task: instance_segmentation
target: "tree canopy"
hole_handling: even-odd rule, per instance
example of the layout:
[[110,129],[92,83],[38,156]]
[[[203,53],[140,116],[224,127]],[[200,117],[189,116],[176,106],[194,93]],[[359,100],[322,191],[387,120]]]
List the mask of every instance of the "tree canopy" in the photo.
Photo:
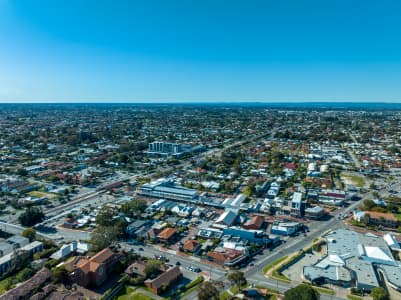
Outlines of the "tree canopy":
[[241,288],[241,286],[245,284],[247,281],[245,277],[243,272],[239,271],[234,271],[228,275],[228,280],[233,284],[237,285],[240,290]]
[[21,225],[30,227],[36,224],[42,222],[45,216],[44,214],[39,208],[35,207],[28,207],[18,218]]
[[151,259],[146,263],[145,269],[144,267],[144,272],[146,276],[147,277],[154,276],[158,274],[160,272],[161,262],[157,260]]
[[372,289],[370,294],[373,299],[374,300],[390,300],[389,295],[385,289],[381,287],[376,287]]
[[147,203],[145,202],[147,201],[134,199],[135,200],[132,200],[123,204],[121,208],[121,211],[127,215],[129,217],[137,217],[144,213],[147,207]]
[[36,237],[36,233],[35,229],[34,229],[31,227],[27,228],[20,234],[24,237],[28,238],[30,242],[34,241]]
[[115,241],[116,241],[120,233],[120,230],[118,226],[99,226],[92,232],[90,241],[98,251],[105,248],[109,246]]
[[215,285],[209,281],[205,281],[207,282],[203,282],[198,289],[198,299],[201,300],[215,300],[219,299],[219,292]]
[[313,289],[310,285],[306,284],[301,284],[289,290],[288,290],[284,293],[285,299],[286,300],[318,300],[320,297],[319,293]]

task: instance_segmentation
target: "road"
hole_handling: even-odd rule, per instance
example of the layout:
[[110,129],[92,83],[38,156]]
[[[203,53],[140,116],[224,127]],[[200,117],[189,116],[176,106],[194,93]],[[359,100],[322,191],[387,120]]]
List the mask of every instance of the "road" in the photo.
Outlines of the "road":
[[[175,265],[179,261],[181,269],[184,275],[184,277],[193,280],[199,276],[202,275],[209,278],[211,276],[213,280],[218,280],[226,275],[227,271],[221,268],[216,268],[216,266],[209,265],[204,262],[199,260],[194,257],[190,256],[185,256],[177,255],[176,251],[162,249],[157,246],[149,245],[130,245],[124,242],[120,243],[122,248],[129,251],[133,251],[143,256],[151,258],[162,255],[166,257],[170,261],[167,263]],[[197,267],[201,269],[201,273],[198,273],[187,270],[187,267],[190,265]]]
[[[313,221],[309,227],[310,231],[307,237],[301,235],[290,239],[285,243],[274,249],[273,252],[265,251],[265,254],[254,257],[254,266],[250,268],[249,267],[242,270],[244,272],[248,282],[261,286],[278,290],[283,293],[294,285],[284,283],[265,277],[262,271],[263,267],[275,261],[279,258],[291,254],[309,246],[315,238],[319,237],[326,232],[333,229],[344,227],[343,222],[337,217],[341,213],[349,213],[360,204],[360,200],[352,204],[346,208],[340,209],[335,212],[330,220],[326,221]],[[143,256],[153,258],[157,255],[163,255],[169,259],[169,263],[174,264],[178,261],[181,263],[181,269],[185,277],[192,280],[201,274],[208,278],[210,274],[213,281],[222,281],[228,288],[230,284],[227,279],[227,270],[212,265],[205,261],[189,256],[184,256],[178,255],[174,250],[166,250],[154,245],[130,245],[126,243],[119,243],[123,248],[129,251],[133,251]],[[201,269],[202,273],[195,273],[186,269],[190,264]],[[333,296],[322,294],[320,298],[324,300],[333,299],[341,299]],[[187,299],[197,299],[195,291],[185,298]]]

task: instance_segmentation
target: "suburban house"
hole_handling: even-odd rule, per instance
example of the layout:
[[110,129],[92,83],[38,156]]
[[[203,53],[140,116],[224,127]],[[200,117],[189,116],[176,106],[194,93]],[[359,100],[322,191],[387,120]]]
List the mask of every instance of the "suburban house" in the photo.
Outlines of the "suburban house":
[[168,270],[164,272],[154,279],[148,279],[144,282],[146,286],[154,292],[154,293],[159,294],[161,293],[173,283],[176,282],[182,278],[182,274],[179,267],[175,266],[168,269]]
[[160,232],[157,237],[161,242],[164,242],[169,244],[173,242],[177,236],[177,231],[173,228],[166,228]]
[[191,252],[196,252],[201,248],[202,244],[199,242],[195,240],[186,240],[184,243],[183,247],[184,251]]

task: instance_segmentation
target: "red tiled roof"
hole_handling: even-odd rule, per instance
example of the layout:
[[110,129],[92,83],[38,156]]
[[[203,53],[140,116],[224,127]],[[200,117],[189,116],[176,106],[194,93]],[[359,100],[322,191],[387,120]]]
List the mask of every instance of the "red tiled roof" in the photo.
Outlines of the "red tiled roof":
[[106,248],[99,252],[90,259],[91,262],[99,263],[103,263],[105,262],[113,256],[115,254],[108,248]]
[[181,276],[181,272],[179,268],[179,267],[176,266],[169,269],[154,279],[152,280],[146,280],[145,283],[151,284],[152,287],[158,289],[165,285],[168,285],[175,280]]
[[371,211],[365,211],[366,214],[369,214],[370,217],[374,219],[384,218],[386,220],[390,220],[396,222],[398,221],[397,217],[395,216],[391,213],[386,213]]
[[166,228],[161,232],[159,233],[158,238],[165,240],[167,240],[173,236],[176,232],[177,231],[173,228]]
[[254,226],[260,228],[262,225],[264,221],[264,218],[261,216],[255,216],[249,221],[250,222],[245,225],[250,226]]
[[213,258],[214,260],[222,262],[234,260],[236,258],[244,254],[240,251],[231,249],[226,249],[225,252],[218,252],[212,251],[208,252],[207,256]]
[[194,240],[186,240],[183,247],[184,249],[185,250],[190,251],[194,251],[194,250],[197,246],[199,243],[198,241]]

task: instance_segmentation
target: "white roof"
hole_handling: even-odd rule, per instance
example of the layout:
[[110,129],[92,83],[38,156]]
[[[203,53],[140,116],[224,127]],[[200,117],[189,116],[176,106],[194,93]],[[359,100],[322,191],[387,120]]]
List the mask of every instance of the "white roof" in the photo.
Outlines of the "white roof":
[[338,255],[332,254],[334,255],[329,255],[329,259],[331,264],[335,264],[344,265],[345,263],[343,259]]
[[298,192],[294,192],[292,200],[292,202],[297,203],[301,203],[302,201],[302,193]]
[[388,233],[383,236],[383,237],[388,246],[393,249],[400,249],[400,245],[399,243],[392,234]]
[[366,254],[369,258],[384,261],[393,261],[393,259],[379,247],[372,247],[366,246],[365,249]]

